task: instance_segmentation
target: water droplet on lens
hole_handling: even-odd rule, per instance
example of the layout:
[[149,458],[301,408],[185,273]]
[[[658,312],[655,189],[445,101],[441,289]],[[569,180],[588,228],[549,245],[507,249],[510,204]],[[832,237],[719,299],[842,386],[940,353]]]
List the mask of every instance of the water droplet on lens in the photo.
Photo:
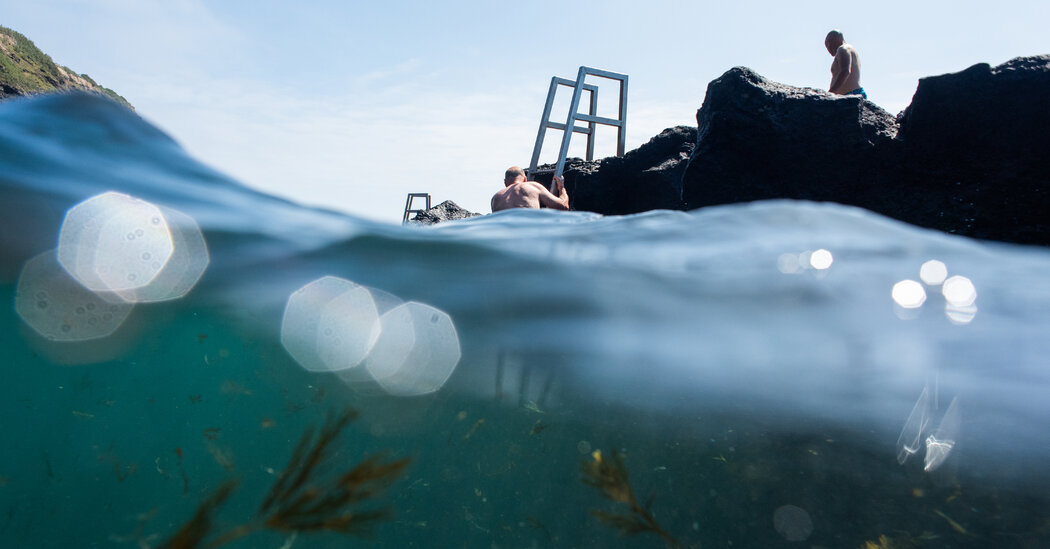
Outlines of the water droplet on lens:
[[48,302],[43,300],[37,302],[37,304],[38,308],[42,309],[46,309],[48,306]]
[[76,311],[76,313],[81,315],[85,313],[86,311],[87,310],[83,307],[77,307],[75,311]]
[[137,277],[137,275],[133,273],[129,273],[127,277],[128,280],[131,281],[135,281]]
[[159,217],[153,217],[151,221],[153,225],[159,225],[161,220],[160,219]]
[[95,309],[95,305],[92,303],[88,303],[86,306],[87,310],[92,311]]
[[41,291],[36,294],[36,297],[41,300],[46,299],[47,295],[46,292]]
[[129,240],[133,240],[135,239],[135,235],[132,233],[128,233],[126,237]]
[[431,323],[437,323],[440,319],[439,315],[435,314],[433,315],[432,315],[430,319]]
[[138,237],[144,236],[144,232],[143,229],[137,229],[135,232],[136,236],[140,236]]
[[112,314],[108,313],[106,313],[102,315],[102,319],[107,322],[113,319]]
[[70,332],[71,330],[71,326],[67,324],[63,324],[61,327],[61,330],[66,333]]
[[147,261],[151,259],[152,255],[148,252],[144,252],[141,257],[142,257],[142,259]]

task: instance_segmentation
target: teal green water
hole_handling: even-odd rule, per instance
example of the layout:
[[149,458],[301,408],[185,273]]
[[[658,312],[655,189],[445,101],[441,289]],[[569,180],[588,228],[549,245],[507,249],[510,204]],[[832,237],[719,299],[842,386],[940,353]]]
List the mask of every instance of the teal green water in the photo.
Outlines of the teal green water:
[[[412,462],[386,489],[361,501],[354,511],[391,510],[366,536],[261,528],[227,547],[663,547],[917,547],[1050,547],[1047,411],[1050,253],[1042,249],[997,245],[928,232],[839,205],[780,202],[622,217],[518,211],[432,228],[389,226],[297,206],[249,190],[196,162],[146,122],[95,98],[74,95],[0,104],[0,304],[0,413],[0,433],[7,444],[0,456],[0,547],[163,547],[228,480],[239,482],[229,499],[214,509],[202,548],[243,523],[258,524],[258,510],[305,433],[320,427],[332,413],[351,408],[360,414],[338,437],[308,485],[330,491],[339,475],[375,454]],[[138,304],[114,335],[79,343],[47,341],[15,311],[17,284],[28,259],[54,248],[64,214],[74,204],[111,189],[187,213],[199,223],[212,260],[197,285],[181,300]],[[306,372],[281,343],[282,314],[290,294],[321,276],[335,276],[446,312],[454,323],[462,356],[440,390],[419,396],[390,396],[375,382],[347,383],[331,372]],[[905,311],[890,298],[895,282],[918,278],[919,265],[936,258],[977,287],[973,306],[955,307],[930,283],[923,306]],[[898,437],[924,387],[934,395],[918,439],[950,436],[951,449],[932,471],[923,471],[925,446],[901,465]],[[613,464],[620,453],[629,479],[607,493],[587,482],[586,469]],[[785,268],[785,261],[820,249],[834,258],[829,268]],[[658,524],[631,536],[595,516],[600,513]],[[962,413],[957,426],[943,416],[955,398]]]

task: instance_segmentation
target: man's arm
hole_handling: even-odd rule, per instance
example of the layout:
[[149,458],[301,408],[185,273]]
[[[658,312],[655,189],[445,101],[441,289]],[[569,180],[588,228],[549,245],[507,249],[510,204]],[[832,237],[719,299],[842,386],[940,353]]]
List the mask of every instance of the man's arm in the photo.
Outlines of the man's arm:
[[851,57],[848,51],[845,47],[839,47],[836,53],[832,66],[832,79],[829,88],[829,92],[838,94],[842,94],[850,90],[843,90],[839,89],[851,71]]
[[564,187],[564,178],[556,175],[554,179],[556,195],[547,190],[542,184],[536,183],[536,185],[540,190],[539,198],[542,205],[549,208],[561,210],[569,210],[569,197],[567,191]]

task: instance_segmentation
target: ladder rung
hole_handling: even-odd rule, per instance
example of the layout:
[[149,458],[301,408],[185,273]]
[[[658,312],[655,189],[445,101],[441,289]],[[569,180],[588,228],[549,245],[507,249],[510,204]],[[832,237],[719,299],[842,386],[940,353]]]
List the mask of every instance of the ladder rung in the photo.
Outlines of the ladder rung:
[[[566,126],[562,123],[548,122],[547,127],[558,130],[564,131]],[[590,135],[591,131],[590,128],[581,126],[574,126],[574,132],[586,134]]]
[[618,127],[623,125],[623,121],[615,119],[581,114],[577,114],[575,119],[582,121],[598,123]]
[[[572,88],[576,87],[576,82],[565,78],[556,77],[552,78],[560,85]],[[580,86],[583,89],[593,93],[597,93],[598,89],[598,85],[584,83],[584,84]]]

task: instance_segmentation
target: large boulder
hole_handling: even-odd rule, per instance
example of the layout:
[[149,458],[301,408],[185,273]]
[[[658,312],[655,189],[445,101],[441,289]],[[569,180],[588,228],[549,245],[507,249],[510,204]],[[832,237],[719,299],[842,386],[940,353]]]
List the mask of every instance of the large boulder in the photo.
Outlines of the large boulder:
[[1050,224],[1046,218],[1050,208],[1050,69],[1050,55],[1017,58],[994,68],[983,62],[960,72],[921,79],[911,104],[901,115],[898,139],[904,152],[898,163],[906,168],[904,177],[908,184],[922,188],[943,209],[925,213],[945,221],[930,223],[930,217],[908,221],[977,237],[1028,243],[1050,244]]
[[688,208],[766,199],[785,198],[825,201],[847,201],[873,184],[875,167],[880,163],[879,147],[893,141],[898,129],[894,116],[858,96],[839,96],[808,88],[800,88],[769,81],[747,68],[737,66],[709,84],[705,101],[697,114],[698,139],[685,172],[682,197]]

